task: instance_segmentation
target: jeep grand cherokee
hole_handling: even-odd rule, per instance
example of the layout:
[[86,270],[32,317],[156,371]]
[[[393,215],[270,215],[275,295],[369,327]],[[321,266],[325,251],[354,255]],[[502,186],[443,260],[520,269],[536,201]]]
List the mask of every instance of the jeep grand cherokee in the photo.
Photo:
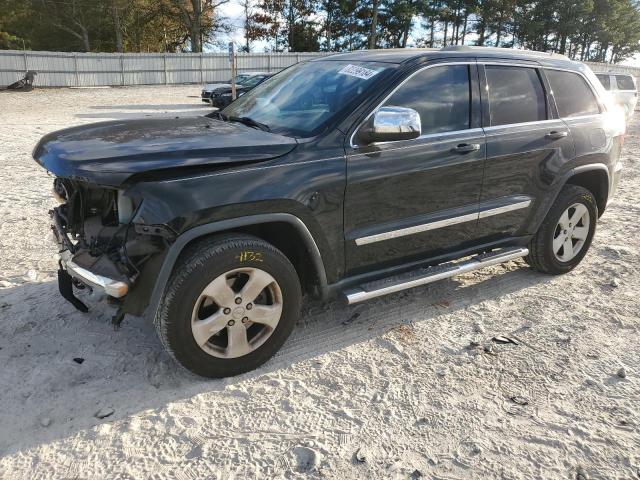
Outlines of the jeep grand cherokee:
[[456,47],[437,50],[384,50],[344,53],[296,64],[269,79],[222,110],[204,117],[120,120],[70,128],[46,135],[35,148],[34,159],[55,175],[54,191],[61,204],[51,212],[60,252],[59,288],[62,295],[84,312],[87,305],[76,296],[78,288],[92,289],[118,304],[115,324],[128,314],[152,316],[162,343],[176,360],[195,373],[211,377],[235,375],[258,367],[278,350],[295,327],[303,293],[325,299],[340,296],[352,304],[523,256],[534,269],[554,275],[570,271],[586,256],[598,221],[617,186],[624,129],[624,116],[606,101],[605,91],[589,68],[562,56],[500,49]]

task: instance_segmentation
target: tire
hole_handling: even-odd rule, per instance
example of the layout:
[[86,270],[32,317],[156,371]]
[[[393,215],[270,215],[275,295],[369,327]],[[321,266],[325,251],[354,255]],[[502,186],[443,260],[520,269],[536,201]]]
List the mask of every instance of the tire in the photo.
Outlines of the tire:
[[[582,187],[574,185],[565,185],[530,243],[529,249],[530,253],[524,258],[530,266],[541,272],[555,275],[567,273],[576,267],[585,256],[591,244],[595,232],[598,215],[597,204],[593,195],[590,191]],[[581,216],[577,224],[571,221],[581,215],[583,210],[587,216]],[[571,243],[570,247],[566,241],[567,237]],[[564,245],[558,250],[560,244]],[[566,212],[567,216],[563,217]]]
[[[270,244],[250,235],[231,234],[212,238],[199,243],[189,249],[174,269],[154,321],[160,339],[169,354],[180,364],[195,374],[212,378],[234,376],[254,369],[263,364],[278,351],[293,330],[299,316],[302,294],[296,270],[284,254]],[[253,298],[255,291],[261,292]],[[262,284],[268,285],[260,290]]]

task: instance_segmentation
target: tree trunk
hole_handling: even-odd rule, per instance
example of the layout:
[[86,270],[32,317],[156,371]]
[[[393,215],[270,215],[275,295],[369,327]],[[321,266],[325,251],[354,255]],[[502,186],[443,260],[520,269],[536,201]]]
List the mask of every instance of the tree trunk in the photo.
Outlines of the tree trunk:
[[458,44],[459,32],[459,24],[460,26],[459,17],[459,10],[457,7],[455,11],[454,22],[454,27],[452,32],[452,36],[454,41],[452,42],[456,45]]
[[465,43],[465,39],[467,31],[468,18],[468,14],[465,14],[463,26],[462,36],[461,40],[461,44],[464,45]]
[[376,49],[376,35],[378,15],[378,10],[379,0],[373,0],[372,11],[372,17],[369,37],[368,48],[371,49]]
[[443,42],[443,46],[447,46],[447,42],[448,26],[448,21],[445,21],[444,35]]
[[291,53],[293,46],[294,48],[293,41],[293,33],[295,20],[295,16],[293,4],[293,0],[289,0],[289,5],[287,26],[288,32],[288,49]]
[[402,48],[406,48],[407,45],[409,32],[411,29],[412,18],[410,17],[405,23],[405,24],[403,28],[401,46]]
[[567,51],[567,37],[568,36],[564,35],[561,40],[560,45],[560,52],[561,54],[565,54]]
[[478,36],[477,45],[480,46],[484,46],[485,40],[485,36],[486,28],[485,24],[483,20],[481,20],[478,27],[479,31],[478,32]]
[[431,19],[430,24],[430,31],[429,44],[429,48],[433,48],[434,47],[435,27],[435,20],[433,19]]
[[499,21],[496,31],[496,38],[495,47],[499,47],[500,45],[501,36],[502,32],[502,20]]
[[84,46],[85,51],[88,52],[91,50],[90,45],[89,37],[89,33],[87,29],[82,25],[80,25],[82,35],[82,39]]
[[112,0],[112,13],[114,25],[116,42],[116,51],[121,53],[124,51],[123,44],[123,40],[121,24],[118,10],[117,5],[117,0]]

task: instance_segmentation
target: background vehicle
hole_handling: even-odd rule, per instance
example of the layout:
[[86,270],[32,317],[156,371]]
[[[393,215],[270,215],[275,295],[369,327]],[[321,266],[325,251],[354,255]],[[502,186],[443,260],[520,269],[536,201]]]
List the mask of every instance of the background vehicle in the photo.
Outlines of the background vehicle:
[[[223,108],[232,102],[232,89],[231,85],[226,85],[217,88],[212,91],[209,99],[212,106],[219,108]],[[244,79],[241,83],[236,86],[236,92],[237,96],[241,96],[266,80],[272,76],[272,74],[257,74]]]
[[67,129],[44,136],[34,151],[34,159],[57,176],[53,187],[62,204],[51,213],[61,250],[60,292],[80,309],[87,308],[75,295],[72,285],[85,285],[120,301],[115,324],[127,313],[152,315],[163,345],[182,365],[203,376],[231,376],[257,367],[277,352],[296,324],[303,293],[325,299],[338,296],[352,304],[524,256],[535,269],[555,275],[573,270],[587,253],[599,219],[615,191],[621,168],[619,159],[625,120],[610,111],[606,92],[588,67],[561,56],[492,48],[449,47],[439,50],[376,50],[333,55],[290,67],[237,99],[225,109],[202,117],[123,120]]
[[[231,79],[227,82],[206,84],[202,87],[201,98],[203,102],[210,102],[211,93],[217,89],[226,87],[231,88],[231,84],[232,80]],[[242,73],[238,73],[236,76],[236,83],[237,85],[241,84],[248,79],[256,75],[263,75],[263,72],[246,72]]]
[[597,77],[605,89],[609,91],[614,101],[624,109],[627,120],[631,118],[635,110],[638,98],[637,85],[635,77],[628,74],[604,73],[597,73]]

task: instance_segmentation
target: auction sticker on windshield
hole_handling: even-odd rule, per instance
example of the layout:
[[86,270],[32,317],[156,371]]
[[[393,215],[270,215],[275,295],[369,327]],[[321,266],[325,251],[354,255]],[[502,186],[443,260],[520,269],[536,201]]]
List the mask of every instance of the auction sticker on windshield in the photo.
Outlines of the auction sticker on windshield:
[[378,71],[359,66],[349,64],[341,69],[338,73],[355,77],[367,80],[379,73]]

